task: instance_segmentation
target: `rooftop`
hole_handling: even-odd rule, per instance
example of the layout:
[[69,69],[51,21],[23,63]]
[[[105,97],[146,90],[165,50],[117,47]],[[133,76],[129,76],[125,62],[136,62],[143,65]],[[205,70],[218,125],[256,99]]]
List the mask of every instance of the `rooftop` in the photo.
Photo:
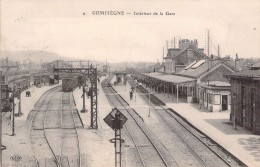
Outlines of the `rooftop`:
[[231,75],[226,75],[226,77],[231,78],[260,78],[260,61],[256,63],[251,66],[250,68],[242,70],[238,72]]
[[203,59],[205,60],[201,60],[197,62],[190,66],[187,66],[186,68],[179,72],[177,74],[181,75],[194,77],[197,78],[201,75],[215,66],[222,63],[223,64],[224,64],[229,67],[235,71],[234,67],[227,63],[223,61],[219,60],[215,60],[210,62],[210,60],[206,59],[207,60]]
[[250,68],[252,70],[256,69],[260,69],[260,61],[256,62],[258,63],[253,64]]
[[160,73],[154,72],[156,73],[143,73],[143,75],[144,75],[158,79],[166,82],[177,83],[182,83],[196,81],[196,79],[182,76],[174,75],[172,75]]

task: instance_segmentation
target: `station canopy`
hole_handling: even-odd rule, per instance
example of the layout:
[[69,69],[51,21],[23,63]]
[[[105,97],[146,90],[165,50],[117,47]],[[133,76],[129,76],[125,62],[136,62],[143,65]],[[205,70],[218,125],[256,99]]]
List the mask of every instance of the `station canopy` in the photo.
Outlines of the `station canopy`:
[[174,83],[176,84],[181,83],[185,83],[197,81],[195,80],[197,79],[183,76],[173,75],[160,73],[154,72],[156,73],[143,73],[143,75],[150,77],[166,82]]

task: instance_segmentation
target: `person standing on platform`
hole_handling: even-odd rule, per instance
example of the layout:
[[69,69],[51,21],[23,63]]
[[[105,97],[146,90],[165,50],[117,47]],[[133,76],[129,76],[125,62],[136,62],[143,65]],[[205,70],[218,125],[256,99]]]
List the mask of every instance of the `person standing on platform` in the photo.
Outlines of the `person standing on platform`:
[[132,100],[133,96],[133,91],[130,91],[130,100]]

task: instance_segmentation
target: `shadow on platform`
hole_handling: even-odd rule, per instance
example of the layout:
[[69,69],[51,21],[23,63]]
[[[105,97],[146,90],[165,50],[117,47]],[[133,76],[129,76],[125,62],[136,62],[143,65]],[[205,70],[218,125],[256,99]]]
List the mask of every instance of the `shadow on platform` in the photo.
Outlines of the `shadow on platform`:
[[254,137],[250,137],[246,139],[244,138],[240,138],[239,140],[239,144],[244,146],[245,150],[250,151],[252,156],[254,157],[255,161],[259,161],[260,163],[260,138]]
[[205,121],[214,127],[227,135],[239,135],[246,134],[244,135],[249,135],[252,134],[241,127],[237,127],[238,129],[239,130],[234,130],[233,125],[229,123],[229,119],[205,119]]

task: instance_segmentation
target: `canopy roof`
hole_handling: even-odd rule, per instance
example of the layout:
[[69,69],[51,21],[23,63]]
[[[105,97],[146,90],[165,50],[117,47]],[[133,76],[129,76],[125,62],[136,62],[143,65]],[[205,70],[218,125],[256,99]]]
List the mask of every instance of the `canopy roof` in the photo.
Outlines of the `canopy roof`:
[[196,79],[182,76],[174,75],[172,75],[160,73],[154,72],[156,73],[143,73],[143,75],[157,79],[161,80],[165,82],[176,83],[174,84],[180,83],[184,83],[196,81]]

